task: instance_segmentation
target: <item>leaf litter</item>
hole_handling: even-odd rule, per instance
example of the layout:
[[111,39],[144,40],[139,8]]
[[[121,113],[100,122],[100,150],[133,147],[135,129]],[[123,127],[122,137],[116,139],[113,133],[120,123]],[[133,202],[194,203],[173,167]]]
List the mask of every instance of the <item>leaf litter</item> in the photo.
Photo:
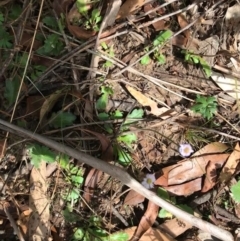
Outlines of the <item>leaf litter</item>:
[[[239,216],[239,145],[235,140],[239,138],[238,121],[239,106],[237,93],[238,87],[238,32],[236,28],[238,3],[234,1],[231,6],[224,2],[220,7],[217,2],[214,9],[211,2],[187,3],[183,4],[177,1],[165,2],[163,7],[159,1],[122,1],[116,19],[111,19],[112,26],[105,28],[99,39],[104,38],[105,45],[94,46],[100,28],[114,1],[106,0],[96,3],[80,0],[75,1],[53,1],[52,8],[56,11],[57,18],[49,9],[49,3],[45,2],[36,39],[33,34],[37,21],[37,12],[22,11],[27,6],[6,1],[0,4],[0,25],[3,38],[0,42],[2,61],[0,74],[1,86],[1,118],[59,141],[116,165],[121,165],[141,183],[157,193],[161,186],[167,193],[165,200],[188,212],[193,213],[191,202],[207,193],[215,192],[208,201],[197,206],[201,214],[212,212],[207,221],[221,224],[223,228],[231,227],[229,231],[234,235]],[[0,182],[3,187],[2,197],[21,214],[16,214],[8,208],[15,219],[7,218],[0,226],[5,232],[0,238],[9,237],[7,225],[13,225],[19,219],[22,223],[18,225],[26,236],[29,230],[30,240],[35,235],[60,241],[59,236],[76,240],[95,240],[93,236],[105,240],[127,240],[127,233],[129,240],[175,240],[181,234],[183,240],[197,235],[191,224],[182,224],[167,211],[146,200],[140,193],[125,188],[119,181],[86,165],[76,166],[75,160],[25,139],[2,132],[0,172],[3,177]],[[95,49],[100,58],[97,69],[91,69],[88,61]],[[88,71],[97,71],[96,79],[87,79]],[[51,163],[55,165],[48,177],[47,170]],[[157,178],[150,184],[149,172]],[[194,24],[196,13],[202,15]],[[198,131],[198,126],[205,127],[205,131]],[[0,211],[6,217],[2,203]],[[30,64],[24,71],[30,55]],[[78,7],[84,5],[84,12]],[[174,226],[167,228],[172,221]],[[16,102],[18,108],[12,108]],[[54,225],[50,230],[50,222]]]

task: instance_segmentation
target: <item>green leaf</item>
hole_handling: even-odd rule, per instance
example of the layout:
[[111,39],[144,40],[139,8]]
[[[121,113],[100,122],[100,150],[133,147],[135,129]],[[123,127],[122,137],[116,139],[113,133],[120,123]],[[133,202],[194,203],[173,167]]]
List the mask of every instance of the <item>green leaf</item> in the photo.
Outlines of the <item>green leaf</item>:
[[216,112],[217,110],[217,101],[215,97],[209,97],[201,96],[197,95],[196,102],[196,104],[192,106],[191,110],[192,110],[196,113],[200,113],[202,116],[208,120],[210,120]]
[[34,65],[33,67],[33,71],[31,73],[31,79],[34,80],[35,80],[42,75],[42,74],[46,69],[46,67],[41,65]]
[[155,55],[155,57],[157,60],[159,64],[165,64],[166,62],[166,57],[162,54],[157,54],[159,55]]
[[15,20],[19,18],[19,15],[20,17],[23,10],[22,7],[18,4],[14,4],[11,8],[9,15],[9,17],[11,20]]
[[69,165],[69,156],[66,155],[66,154],[62,154],[58,156],[57,157],[57,158],[59,162],[61,168],[66,169],[67,169],[67,168]]
[[43,18],[42,21],[46,26],[53,29],[54,30],[58,30],[58,24],[56,18],[55,18],[51,16],[47,16]]
[[171,32],[173,31],[167,30],[162,32],[155,38],[154,42],[153,40],[153,45],[156,46],[161,45],[163,44],[171,38],[173,33]]
[[107,112],[103,112],[98,114],[98,119],[101,121],[109,120],[109,114],[105,113]]
[[84,178],[81,176],[71,175],[71,181],[75,184],[79,184],[77,185],[83,184]]
[[[127,115],[126,122],[125,120],[124,125],[133,123],[134,121],[135,123],[134,119],[140,119],[143,118],[144,113],[143,109],[134,109],[131,113]],[[127,120],[129,119],[133,119],[134,120]]]
[[55,153],[50,150],[46,146],[42,146],[37,144],[33,145],[28,147],[30,158],[31,156],[31,162],[35,167],[39,167],[39,164],[43,161],[45,161],[47,163],[51,163],[55,161],[57,156],[56,155]]
[[148,65],[149,64],[151,60],[149,56],[150,55],[146,55],[142,57],[141,60],[141,64],[144,65]]
[[193,209],[189,206],[185,204],[178,204],[180,205],[175,205],[184,211],[188,213],[193,215],[194,213]]
[[66,195],[63,195],[63,198],[68,201],[71,202],[72,202],[76,203],[79,198],[80,194],[80,192],[79,188],[73,188],[73,189],[69,191]]
[[6,98],[8,106],[13,105],[11,104],[15,103],[19,89],[20,85],[20,80],[17,78],[12,79],[14,80],[6,80],[5,84],[5,88],[4,97]]
[[171,213],[166,210],[162,208],[159,212],[158,217],[161,218],[172,218],[173,216]]
[[100,11],[98,9],[94,9],[91,14],[91,17],[94,19],[98,18],[100,15]]
[[86,2],[86,0],[77,0],[76,4],[78,9],[79,13],[82,13],[83,14],[87,12],[88,10]]
[[83,228],[78,228],[74,229],[73,239],[77,241],[83,240],[84,237],[86,232]]
[[12,43],[10,41],[12,40],[12,36],[8,33],[4,27],[1,27],[0,30],[0,37],[1,35],[0,42],[0,48],[6,48],[8,49],[12,47]]
[[130,134],[118,136],[117,139],[119,142],[122,142],[125,143],[131,150],[133,142],[136,142],[137,141],[137,137],[134,133],[130,133]]
[[119,110],[114,111],[111,115],[111,118],[114,119],[119,119],[123,118],[123,112]]
[[25,68],[27,61],[28,57],[28,53],[24,52],[24,53],[17,56],[15,61],[16,65],[17,65],[21,68]]
[[211,67],[210,66],[204,59],[200,58],[200,64],[202,67],[205,73],[208,78],[211,77],[212,73]]
[[238,203],[240,203],[240,181],[237,182],[237,183],[231,186],[231,191],[233,200]]
[[163,188],[159,187],[158,187],[157,191],[157,195],[163,199],[167,201],[171,200],[170,199],[170,197],[168,191]]
[[52,113],[52,116],[51,116],[49,125],[54,127],[55,128],[63,128],[67,126],[73,125],[74,120],[75,122],[76,116],[71,113],[67,112],[63,112],[61,111],[57,113]]
[[2,25],[4,21],[4,17],[3,13],[0,12],[0,25]]
[[100,43],[103,49],[106,50],[108,49],[108,47],[106,43],[107,42],[102,42]]
[[129,153],[128,153],[120,148],[115,146],[115,154],[116,152],[118,156],[118,160],[121,165],[126,166],[130,164],[132,160],[132,159]]
[[109,95],[112,95],[113,93],[113,91],[111,87],[105,86],[101,86],[101,93],[102,93],[101,97],[97,100],[96,104],[96,108],[99,110],[105,110],[106,107],[108,102]]
[[67,222],[71,222],[69,223],[75,222],[79,220],[79,215],[76,214],[72,212],[72,209],[68,203],[67,208],[62,211],[64,218]]
[[129,240],[129,237],[127,233],[121,232],[116,232],[118,233],[114,233],[105,238],[102,238],[102,241],[125,241]]
[[36,52],[39,54],[49,56],[56,56],[60,55],[60,54],[64,47],[64,45],[62,41],[59,41],[59,35],[55,34],[50,34],[52,35],[48,35],[44,42],[44,45],[37,50]]

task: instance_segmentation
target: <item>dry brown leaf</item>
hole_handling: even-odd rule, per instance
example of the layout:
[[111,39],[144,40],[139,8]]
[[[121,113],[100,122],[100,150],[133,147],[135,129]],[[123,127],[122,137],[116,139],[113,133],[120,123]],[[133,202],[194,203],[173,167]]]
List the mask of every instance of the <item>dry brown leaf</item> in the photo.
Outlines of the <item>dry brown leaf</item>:
[[86,40],[96,35],[96,32],[91,30],[87,30],[82,27],[72,25],[68,23],[67,26],[69,31],[73,36],[77,38]]
[[32,212],[29,218],[29,224],[28,229],[29,227],[28,234],[28,241],[34,241],[39,239],[42,240],[48,240],[50,232],[50,222],[49,224],[50,217],[50,213],[49,206],[50,208],[50,203],[47,196],[47,191],[48,185],[47,187],[46,172],[46,163],[42,160],[38,169],[34,167],[31,172],[30,179],[30,190],[29,203],[29,207],[32,211]]
[[158,108],[158,104],[154,101],[144,95],[139,91],[138,91],[133,88],[129,86],[126,86],[127,89],[134,98],[143,106],[150,106],[151,110],[150,112],[154,115],[158,116],[162,115],[166,112],[170,110],[169,109],[165,107]]
[[85,130],[83,131],[88,132],[92,134],[97,137],[97,140],[98,138],[101,144],[102,150],[102,152],[101,159],[108,162],[113,160],[114,153],[113,151],[113,147],[109,138],[106,136],[100,133],[99,133],[85,129]]
[[169,171],[168,176],[168,185],[174,185],[182,183],[203,176],[206,172],[206,166],[208,165],[209,161],[211,161],[213,165],[218,165],[222,166],[226,161],[229,156],[229,154],[214,154],[210,155],[204,155],[197,157],[193,158],[190,160],[184,161],[176,165]]
[[[189,25],[189,24],[186,18],[183,14],[178,14],[177,16],[178,22],[181,28],[182,29],[183,29],[187,26]],[[188,29],[183,32],[183,33],[188,40],[190,36],[190,30]]]
[[124,200],[124,205],[133,205],[133,206],[143,202],[145,199],[146,198],[137,192],[133,190],[130,190]]
[[202,178],[198,178],[196,179],[183,184],[171,186],[165,187],[166,190],[176,195],[183,196],[188,196],[200,190],[201,190],[202,184]]
[[205,192],[206,192],[213,188],[215,185],[217,181],[217,169],[218,169],[223,166],[222,165],[218,163],[214,163],[210,161],[209,161],[208,165],[206,167],[206,176],[204,180],[204,184],[202,190],[200,191]]
[[40,113],[39,124],[42,124],[43,120],[45,117],[51,110],[55,104],[59,99],[61,97],[65,95],[67,93],[64,93],[60,91],[56,91],[56,92],[52,94],[47,98],[45,100],[41,108]]
[[[155,228],[149,228],[147,232],[145,232],[141,238],[140,237],[139,241],[175,241],[177,240],[173,238],[165,232]],[[124,230],[123,229],[124,233],[128,234],[129,237],[132,237],[134,234],[137,228],[136,226],[134,227],[132,227]]]
[[235,171],[238,164],[239,164],[240,156],[240,147],[238,142],[233,151],[230,155],[227,161],[220,174],[220,182],[228,182],[231,178]]
[[[169,19],[164,19],[157,21],[152,24],[156,32],[157,31],[158,31],[166,29],[169,27],[170,21],[167,20]],[[162,8],[157,11],[158,12],[153,12],[147,15],[151,18],[151,19],[157,17],[157,15],[164,15],[164,11],[163,8]],[[154,9],[153,5],[149,3],[149,4],[144,5],[144,11],[145,13],[153,9]]]
[[160,228],[160,230],[163,230],[174,238],[177,237],[182,234],[189,229],[192,228],[192,225],[183,221],[178,219],[179,218],[173,218],[175,219],[168,220],[162,224],[157,227],[158,228]]
[[82,201],[81,205],[84,207],[87,207],[85,203],[85,202],[90,203],[92,196],[94,192],[95,188],[99,182],[102,175],[103,174],[102,171],[98,170],[97,170],[94,168],[92,168],[88,174],[85,180],[84,186],[83,199],[86,201]]
[[[194,153],[191,159],[184,160],[174,165],[163,168],[160,173],[155,174],[159,177],[155,180],[155,185],[159,185],[164,186],[179,184],[189,180],[191,180],[202,176],[205,172],[206,165],[208,164],[209,160],[213,161],[214,163],[218,163],[218,160],[222,159],[222,165],[226,160],[229,154],[222,154],[208,155],[214,153],[221,153],[227,150],[228,146],[222,143],[218,142],[214,142],[207,145],[198,151]],[[189,175],[185,175],[187,171]]]
[[144,5],[145,1],[146,0],[126,0],[124,4],[121,6],[119,11],[118,14],[117,18],[125,18],[130,15],[130,14],[138,9],[142,6]]
[[204,154],[208,154],[221,153],[225,151],[229,148],[226,144],[219,142],[213,142],[209,144],[208,144],[202,148],[198,151],[193,154],[193,156],[198,156]]
[[149,200],[148,205],[147,210],[146,210],[144,215],[142,217],[136,231],[131,239],[131,241],[134,241],[139,240],[140,237],[152,226],[154,222],[157,217],[159,208],[159,206],[150,201]]

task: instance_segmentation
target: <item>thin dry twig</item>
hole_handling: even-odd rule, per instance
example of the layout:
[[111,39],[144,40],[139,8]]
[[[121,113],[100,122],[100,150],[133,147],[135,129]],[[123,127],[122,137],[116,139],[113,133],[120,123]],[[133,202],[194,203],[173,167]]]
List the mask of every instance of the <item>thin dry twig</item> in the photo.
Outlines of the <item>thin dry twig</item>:
[[156,194],[149,190],[144,187],[124,170],[124,169],[111,164],[104,161],[81,152],[57,142],[51,140],[45,137],[27,130],[21,128],[17,126],[0,119],[0,129],[12,132],[16,135],[22,136],[23,135],[28,137],[60,152],[60,153],[64,153],[78,160],[78,164],[85,163],[112,176],[112,177],[117,179],[129,187],[142,195],[154,203],[165,209],[170,212],[175,216],[199,228],[222,240],[227,241],[233,241],[234,239],[231,233],[218,227],[192,215],[180,209],[156,195]]
[[14,231],[18,237],[20,241],[25,241],[25,240],[21,231],[17,226],[16,222],[15,221],[8,210],[9,203],[8,205],[8,203],[4,203],[4,211],[10,222],[12,227],[13,227]]

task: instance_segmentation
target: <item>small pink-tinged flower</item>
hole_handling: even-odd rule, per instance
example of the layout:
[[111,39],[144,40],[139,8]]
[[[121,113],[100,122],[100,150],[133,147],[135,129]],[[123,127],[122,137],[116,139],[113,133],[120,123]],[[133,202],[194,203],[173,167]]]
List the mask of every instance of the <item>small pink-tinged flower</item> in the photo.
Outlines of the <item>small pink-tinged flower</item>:
[[145,187],[145,188],[150,189],[154,187],[154,182],[156,181],[155,174],[146,174],[146,176],[143,180],[141,184]]
[[180,144],[179,151],[179,152],[183,157],[187,157],[191,155],[191,153],[195,152],[194,151],[191,146],[190,144]]

